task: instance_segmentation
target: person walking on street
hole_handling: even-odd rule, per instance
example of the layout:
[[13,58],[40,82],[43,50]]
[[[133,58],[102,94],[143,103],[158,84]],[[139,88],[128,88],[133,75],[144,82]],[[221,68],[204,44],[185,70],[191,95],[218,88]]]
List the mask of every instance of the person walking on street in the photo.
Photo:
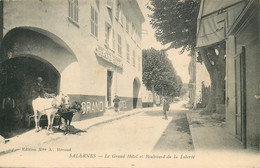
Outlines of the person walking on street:
[[167,97],[165,97],[163,101],[163,111],[165,118],[165,120],[168,120],[168,114],[167,114],[169,110],[169,105],[170,107],[169,102],[169,101]]
[[119,108],[119,104],[120,100],[117,95],[116,95],[113,101],[114,105],[114,111],[117,112],[118,112]]

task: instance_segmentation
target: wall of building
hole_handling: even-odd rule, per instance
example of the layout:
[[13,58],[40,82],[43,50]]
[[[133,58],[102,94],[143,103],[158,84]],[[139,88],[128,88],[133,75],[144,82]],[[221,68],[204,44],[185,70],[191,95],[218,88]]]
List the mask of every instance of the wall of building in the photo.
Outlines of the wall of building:
[[259,41],[258,37],[259,29],[258,22],[259,24],[258,12],[256,9],[248,18],[235,35],[235,38],[231,35],[228,40],[229,55],[227,57],[227,71],[227,95],[228,99],[227,110],[227,127],[229,131],[235,133],[235,94],[234,63],[234,56],[242,51],[242,46],[246,47],[245,48],[246,62],[245,61],[246,71],[246,131],[247,143],[250,148],[250,146],[257,147],[259,144],[259,124],[260,112],[259,114],[260,105],[259,100],[255,99],[255,95],[259,94],[259,53],[260,55],[259,46]]
[[[140,40],[133,40],[130,32],[126,33],[126,20],[124,20],[124,24],[120,24],[115,18],[116,10],[116,1],[114,3],[111,15],[106,5],[106,1],[99,1],[93,0],[79,1],[79,5],[78,22],[73,22],[68,16],[68,1],[60,0],[54,1],[46,0],[32,2],[28,1],[4,1],[4,28],[3,32],[4,36],[16,28],[28,31],[33,31],[36,36],[29,37],[21,36],[17,42],[21,44],[19,48],[16,48],[16,56],[20,56],[25,54],[38,56],[52,64],[57,69],[61,76],[60,85],[60,89],[71,96],[72,100],[76,100],[86,103],[87,112],[94,110],[104,112],[107,105],[107,70],[113,71],[113,77],[111,89],[111,93],[112,101],[116,94],[121,98],[121,102],[125,110],[133,109],[134,84],[134,80],[137,80],[140,87],[138,96],[137,107],[142,107],[141,98],[142,65]],[[122,39],[122,56],[117,58],[121,60],[122,66],[121,68],[110,62],[105,60],[97,55],[95,51],[100,45],[105,51],[110,50],[105,47],[105,26],[106,22],[112,25],[115,32],[115,49],[112,53],[118,57],[118,33]],[[136,31],[141,33],[141,26],[143,21],[137,8],[132,8],[128,1],[121,1],[122,13],[129,18],[130,22],[135,24]],[[91,7],[95,9],[98,13],[98,36],[91,35]],[[130,45],[130,63],[126,58],[126,44]],[[136,57],[134,67],[132,56],[134,50]]]
[[235,74],[235,67],[234,60],[236,55],[235,48],[235,37],[233,36],[229,36],[226,43],[227,47],[226,54],[227,54],[226,61],[226,127],[228,132],[235,136],[236,129],[235,126],[235,103]]

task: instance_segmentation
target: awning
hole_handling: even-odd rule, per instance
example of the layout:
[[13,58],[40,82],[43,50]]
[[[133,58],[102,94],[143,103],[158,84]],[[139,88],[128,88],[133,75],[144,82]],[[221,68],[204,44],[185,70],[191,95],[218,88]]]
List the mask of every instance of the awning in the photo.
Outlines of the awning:
[[246,1],[236,0],[202,0],[198,17],[197,26],[197,42],[196,47],[203,47],[212,45],[218,43],[226,39],[226,33],[238,17],[242,11],[246,4]]

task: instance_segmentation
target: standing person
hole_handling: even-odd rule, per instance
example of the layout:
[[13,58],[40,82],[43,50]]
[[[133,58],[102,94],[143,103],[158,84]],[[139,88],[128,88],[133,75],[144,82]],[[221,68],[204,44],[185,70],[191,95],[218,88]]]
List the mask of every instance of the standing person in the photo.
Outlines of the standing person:
[[165,120],[168,120],[168,116],[167,112],[169,111],[169,105],[170,107],[169,102],[169,101],[167,97],[165,97],[163,103],[163,111],[165,118]]
[[116,95],[113,101],[114,105],[114,108],[115,112],[118,112],[120,99],[119,99],[117,95]]
[[12,130],[14,125],[16,124],[14,124],[15,120],[14,122],[15,115],[14,117],[15,113],[15,103],[14,99],[9,96],[7,96],[7,97],[3,99],[2,106],[2,108],[4,116],[4,131],[10,131]]

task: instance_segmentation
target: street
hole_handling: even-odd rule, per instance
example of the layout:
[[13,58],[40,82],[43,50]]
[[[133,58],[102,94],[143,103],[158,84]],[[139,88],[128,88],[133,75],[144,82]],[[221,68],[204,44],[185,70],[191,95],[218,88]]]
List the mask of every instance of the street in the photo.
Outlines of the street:
[[66,148],[70,147],[75,150],[84,149],[88,151],[106,151],[123,152],[132,151],[139,152],[144,151],[148,152],[157,151],[164,151],[173,152],[181,150],[182,151],[189,151],[193,149],[191,137],[188,133],[189,132],[189,128],[185,112],[181,110],[175,110],[172,108],[169,113],[169,120],[164,120],[162,115],[162,111],[150,111],[142,113],[112,122],[95,127],[91,129],[86,133],[83,133],[79,136],[66,136],[62,139],[59,140],[52,145],[59,144],[60,148],[61,146]]
[[[97,158],[107,160],[106,158],[117,159],[124,159],[126,158],[135,159],[144,154],[146,158],[165,157],[164,154],[169,153],[178,153],[176,152],[191,153],[193,150],[193,146],[188,123],[186,117],[186,109],[182,108],[183,102],[171,104],[168,120],[163,119],[162,110],[156,109],[158,110],[150,110],[142,112],[138,114],[93,127],[86,132],[82,132],[77,134],[72,134],[62,135],[62,138],[56,138],[56,133],[48,135],[49,139],[51,136],[51,141],[48,141],[43,144],[34,144],[32,140],[30,145],[24,146],[16,152],[13,152],[0,156],[1,163],[8,164],[5,166],[29,165],[27,166],[38,164],[51,166],[64,159],[63,163],[70,163],[76,159],[84,158],[91,159]],[[37,136],[38,132],[33,135]],[[12,162],[13,158],[16,162]]]

